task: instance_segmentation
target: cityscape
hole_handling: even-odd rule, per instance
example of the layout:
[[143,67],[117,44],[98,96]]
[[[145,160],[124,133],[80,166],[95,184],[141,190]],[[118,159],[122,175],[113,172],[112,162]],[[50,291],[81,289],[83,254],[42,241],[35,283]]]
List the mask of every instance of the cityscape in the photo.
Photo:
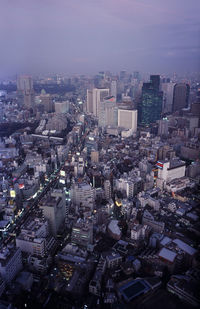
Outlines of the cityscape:
[[[17,46],[10,51],[11,45],[3,46],[0,63],[0,309],[38,308],[71,309],[109,309],[194,308],[200,305],[200,148],[200,68],[197,53],[200,49],[197,33],[187,30],[182,38],[178,26],[181,22],[183,32],[188,23],[197,26],[200,8],[198,1],[194,0],[191,6],[184,0],[179,13],[173,15],[172,1],[163,5],[156,0],[127,0],[94,2],[86,0],[84,4],[78,0],[71,4],[61,1],[48,0],[44,3],[20,0],[18,4],[13,4],[14,12],[10,12],[10,26],[4,19],[0,23],[0,34],[12,28],[14,32],[5,39]],[[70,28],[74,48],[60,41],[61,54],[55,51],[61,25],[66,31],[66,37]],[[138,47],[131,60],[123,53],[134,47],[124,41],[132,30]],[[140,46],[135,30],[142,33],[141,26],[150,28],[148,45]],[[159,31],[166,31],[167,57],[162,55],[163,48]],[[54,24],[43,32],[52,14],[56,14]],[[168,42],[167,34],[175,19],[174,33]],[[118,54],[113,51],[120,41],[123,47]],[[2,6],[6,15],[12,4],[8,3]],[[21,42],[28,43],[27,35],[34,39],[27,48]],[[90,41],[87,37],[96,32],[97,36]],[[178,8],[179,0],[174,0],[173,5]],[[150,53],[155,43],[154,56]],[[35,29],[41,34],[41,43]],[[48,49],[51,37],[52,50]],[[173,47],[175,42],[183,47]],[[91,16],[90,24],[85,20]],[[72,24],[73,19],[77,20],[77,24]],[[98,36],[99,27],[103,32]],[[66,20],[61,18],[66,12]],[[38,55],[33,47],[37,46]],[[22,27],[25,31],[17,32]],[[108,36],[112,28],[112,36]],[[36,21],[36,7],[38,16]]]

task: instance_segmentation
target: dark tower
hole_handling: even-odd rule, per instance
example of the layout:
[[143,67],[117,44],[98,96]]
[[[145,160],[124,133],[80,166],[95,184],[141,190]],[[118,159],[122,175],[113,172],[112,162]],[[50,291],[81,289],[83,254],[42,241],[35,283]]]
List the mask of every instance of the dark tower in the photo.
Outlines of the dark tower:
[[172,110],[173,112],[178,111],[184,108],[188,107],[189,99],[190,87],[188,84],[182,83],[177,83],[174,87],[173,99],[173,103]]
[[160,85],[160,76],[158,75],[151,75],[150,78],[150,82],[146,83],[143,84],[142,91],[142,98],[141,103],[138,108],[139,118],[139,123],[143,125],[148,125],[155,122],[161,118],[162,109],[163,97],[163,92],[159,91]]

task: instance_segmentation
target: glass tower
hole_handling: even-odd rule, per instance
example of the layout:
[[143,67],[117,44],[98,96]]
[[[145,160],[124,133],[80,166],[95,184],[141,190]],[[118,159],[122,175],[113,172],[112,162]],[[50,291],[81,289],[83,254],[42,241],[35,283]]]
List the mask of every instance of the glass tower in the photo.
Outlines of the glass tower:
[[159,91],[160,85],[160,76],[158,75],[151,75],[150,78],[150,82],[146,83],[143,84],[142,91],[142,99],[138,109],[139,115],[139,123],[143,125],[148,125],[155,122],[161,118],[163,99],[163,92]]

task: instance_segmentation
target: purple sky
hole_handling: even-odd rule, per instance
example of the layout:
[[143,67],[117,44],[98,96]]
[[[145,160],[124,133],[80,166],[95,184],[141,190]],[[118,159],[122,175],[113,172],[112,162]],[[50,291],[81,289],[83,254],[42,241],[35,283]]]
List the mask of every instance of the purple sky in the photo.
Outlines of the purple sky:
[[0,51],[0,74],[57,72],[66,73],[94,73],[100,70],[110,70],[115,72],[125,69],[129,71],[139,70],[153,73],[198,71],[200,67],[200,0],[0,0],[0,36],[1,40]]

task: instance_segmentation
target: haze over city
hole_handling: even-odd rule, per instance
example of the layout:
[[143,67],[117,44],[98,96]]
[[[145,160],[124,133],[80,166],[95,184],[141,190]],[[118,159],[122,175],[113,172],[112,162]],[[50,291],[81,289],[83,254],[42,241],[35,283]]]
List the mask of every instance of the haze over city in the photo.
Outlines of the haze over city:
[[0,0],[0,223],[0,309],[153,309],[172,309],[176,308],[189,309],[200,307],[200,132],[200,0],[4,0]]
[[0,36],[1,40],[0,60],[1,76],[23,73],[33,74],[38,73],[79,73],[92,74],[100,70],[110,70],[114,72],[132,69],[153,73],[198,71],[200,62],[200,38],[199,34],[200,28],[199,14],[200,10],[200,0],[170,0],[166,1],[154,0],[75,0],[71,1],[65,0],[23,0],[13,1],[1,0]]

